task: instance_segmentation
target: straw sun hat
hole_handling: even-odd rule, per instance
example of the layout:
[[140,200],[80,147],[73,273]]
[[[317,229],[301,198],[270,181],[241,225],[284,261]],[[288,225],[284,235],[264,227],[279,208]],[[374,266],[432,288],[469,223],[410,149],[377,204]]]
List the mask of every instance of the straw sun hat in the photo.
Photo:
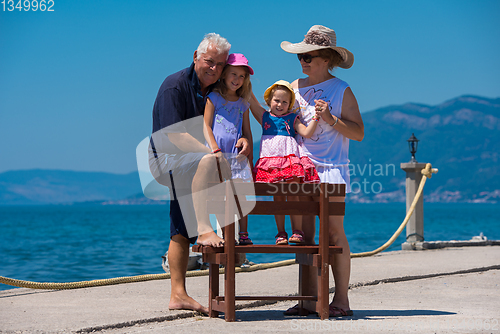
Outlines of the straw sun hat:
[[345,48],[336,46],[336,34],[334,30],[320,25],[314,25],[309,30],[303,41],[299,43],[292,43],[284,40],[281,44],[281,48],[288,53],[300,54],[322,49],[332,49],[339,53],[343,60],[339,67],[347,69],[353,65],[354,57],[352,53]]

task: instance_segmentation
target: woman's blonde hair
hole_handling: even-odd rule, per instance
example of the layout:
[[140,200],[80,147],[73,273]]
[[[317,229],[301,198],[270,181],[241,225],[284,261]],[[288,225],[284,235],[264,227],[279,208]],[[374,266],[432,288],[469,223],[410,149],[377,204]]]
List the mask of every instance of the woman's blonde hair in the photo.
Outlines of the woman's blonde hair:
[[337,67],[344,61],[338,52],[332,49],[319,49],[321,50],[317,50],[319,54],[320,57],[329,61],[328,66],[328,70],[331,71],[336,67]]
[[[246,66],[241,66],[245,68],[245,73],[246,73],[244,81],[242,85],[236,92],[237,96],[249,102],[251,96],[252,88],[250,78],[250,74]],[[225,83],[225,77],[229,69],[232,65],[226,65],[223,70],[220,78],[213,90],[218,93],[223,97],[226,98],[226,94],[228,90],[228,88]]]

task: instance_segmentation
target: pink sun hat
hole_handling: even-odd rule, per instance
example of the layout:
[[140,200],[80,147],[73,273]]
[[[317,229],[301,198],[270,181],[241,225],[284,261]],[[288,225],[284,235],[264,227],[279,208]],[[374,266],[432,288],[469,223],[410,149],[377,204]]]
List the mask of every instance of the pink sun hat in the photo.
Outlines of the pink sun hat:
[[242,54],[238,53],[233,53],[228,56],[228,59],[226,65],[239,66],[245,66],[247,67],[250,74],[253,75],[254,73],[253,69],[248,65],[248,61],[246,57]]

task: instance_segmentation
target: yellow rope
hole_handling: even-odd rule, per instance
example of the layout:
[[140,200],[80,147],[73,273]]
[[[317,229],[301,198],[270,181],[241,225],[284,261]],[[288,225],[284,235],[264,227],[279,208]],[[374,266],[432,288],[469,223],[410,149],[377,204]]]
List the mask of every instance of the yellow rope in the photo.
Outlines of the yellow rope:
[[109,285],[125,283],[138,282],[159,279],[167,279],[171,277],[169,273],[164,274],[153,274],[137,276],[113,278],[78,282],[56,283],[49,282],[45,283],[41,282],[35,282],[13,279],[1,276],[0,277],[0,283],[1,283],[17,287],[21,287],[35,289],[71,289]]
[[[93,287],[126,283],[140,282],[153,280],[170,279],[170,273],[166,273],[162,274],[151,274],[135,276],[96,280],[76,282],[57,283],[49,282],[34,282],[15,279],[0,276],[0,283],[17,287],[36,289],[72,289]],[[259,264],[248,267],[241,268],[239,267],[235,268],[235,272],[250,272],[290,265],[295,263],[295,260],[285,260],[280,262]],[[186,277],[207,276],[210,270],[201,270],[189,271],[186,273]],[[224,268],[220,268],[219,271],[220,275],[224,273]]]
[[385,244],[378,248],[374,250],[369,252],[357,253],[351,253],[351,258],[363,257],[370,256],[374,255],[388,248],[397,238],[401,233],[407,224],[410,218],[413,213],[418,201],[422,195],[424,186],[427,179],[432,177],[432,173],[437,173],[438,169],[432,169],[431,163],[427,163],[425,168],[421,172],[423,176],[416,194],[414,199],[406,215],[405,219],[393,235]]
[[[0,283],[17,287],[21,287],[35,289],[72,289],[93,287],[109,285],[165,279],[170,279],[170,273],[162,274],[151,274],[135,276],[77,282],[57,283],[48,282],[48,283],[19,280],[0,276]],[[397,238],[405,227],[415,208],[417,203],[423,192],[423,189],[427,178],[431,178],[432,174],[437,172],[437,169],[432,169],[431,164],[428,163],[422,171],[423,177],[421,181],[417,192],[412,204],[409,209],[403,222],[391,238],[382,246],[370,252],[358,253],[351,253],[351,258],[371,256],[380,252],[388,248]],[[291,259],[272,263],[259,264],[243,268],[239,267],[235,268],[235,272],[250,272],[294,264],[295,260]],[[205,270],[188,271],[185,277],[192,277],[208,275],[209,269]],[[224,272],[224,268],[220,268],[219,271],[222,275]]]

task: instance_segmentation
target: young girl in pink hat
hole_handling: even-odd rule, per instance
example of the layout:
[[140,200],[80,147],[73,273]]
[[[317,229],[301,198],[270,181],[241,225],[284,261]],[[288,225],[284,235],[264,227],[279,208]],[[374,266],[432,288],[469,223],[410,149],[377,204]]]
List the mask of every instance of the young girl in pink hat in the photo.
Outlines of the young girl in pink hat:
[[[249,100],[252,92],[250,78],[254,71],[248,64],[248,59],[242,54],[234,53],[229,55],[227,62],[220,79],[213,90],[208,96],[204,113],[205,131],[205,138],[209,147],[221,162],[221,169],[231,170],[231,179],[236,180],[252,181],[251,170],[247,159],[239,159],[238,154],[238,147],[235,146],[238,140],[243,136],[251,141],[252,139],[249,116]],[[252,245],[252,240],[248,238],[247,225],[247,217],[240,219],[239,245]]]

